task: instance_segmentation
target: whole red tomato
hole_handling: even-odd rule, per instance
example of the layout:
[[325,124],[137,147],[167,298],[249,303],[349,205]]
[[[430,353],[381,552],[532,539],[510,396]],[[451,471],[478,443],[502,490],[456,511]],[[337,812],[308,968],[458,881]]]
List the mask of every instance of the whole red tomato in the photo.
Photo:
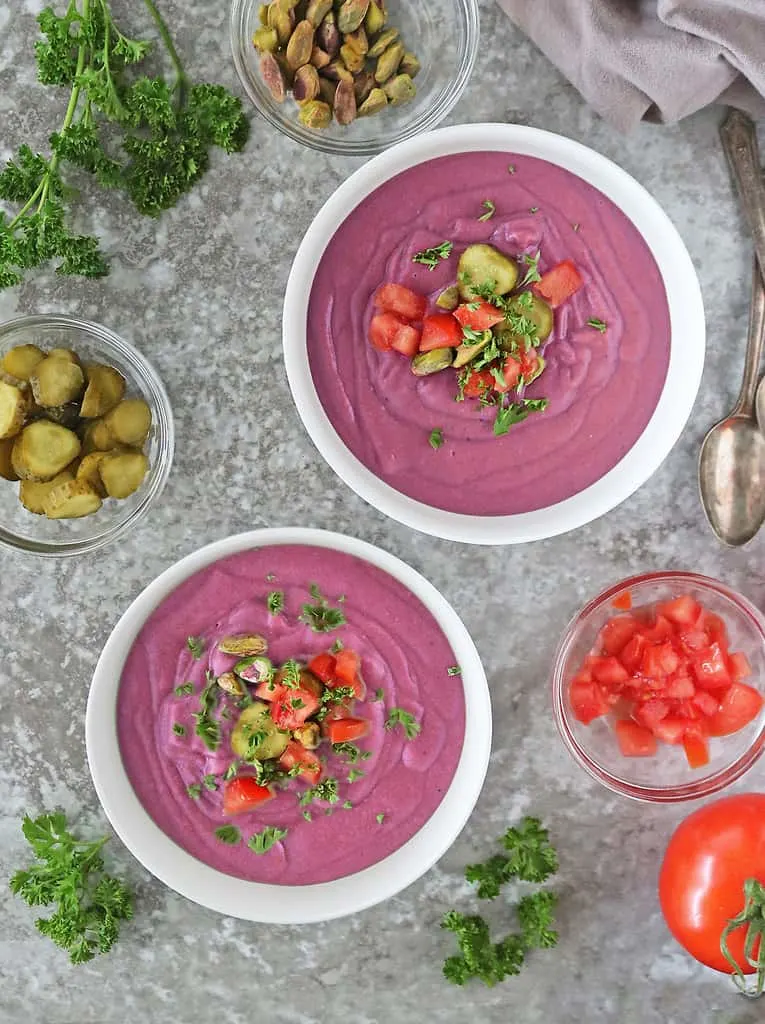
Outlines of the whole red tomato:
[[[696,811],[679,826],[670,840],[660,872],[659,891],[661,907],[669,929],[680,944],[698,961],[719,971],[731,974],[733,969],[721,950],[721,937],[726,925],[744,910],[744,885],[750,879],[765,885],[765,794],[744,794],[721,799]],[[728,949],[744,974],[752,974],[756,971],[745,959],[744,950],[747,928],[742,925],[728,936]],[[753,948],[753,956],[758,957],[759,940]],[[765,911],[763,907],[758,910],[761,922]]]

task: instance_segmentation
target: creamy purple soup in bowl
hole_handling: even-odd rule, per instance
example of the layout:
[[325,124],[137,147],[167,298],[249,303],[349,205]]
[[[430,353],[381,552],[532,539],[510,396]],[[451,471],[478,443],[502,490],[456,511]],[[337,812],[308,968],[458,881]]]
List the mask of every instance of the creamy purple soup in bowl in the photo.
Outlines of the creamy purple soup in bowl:
[[[314,530],[274,529],[239,535],[201,549],[161,574],[130,606],[106,644],[93,678],[86,718],[86,742],[92,777],[106,814],[125,844],[152,873],[188,898],[226,914],[263,922],[294,923],[324,920],[360,910],[394,894],[419,877],[446,851],[463,827],[479,795],[487,767],[492,734],[487,682],[476,650],[457,614],[428,582],[395,557],[355,539]],[[308,720],[297,728],[277,728],[277,695],[255,681],[252,670],[271,664],[271,684],[300,669],[300,686],[322,660],[356,655],[363,688],[340,704],[340,680],[328,681],[315,710],[308,691],[283,688],[288,711]],[[282,757],[296,746],[320,765],[321,781]],[[251,643],[255,637],[268,645],[258,658],[226,653],[232,641]],[[331,743],[334,726],[363,722],[363,733],[353,742]],[[270,792],[265,802],[246,807],[229,798],[241,789]],[[255,713],[260,724],[242,749],[242,723]],[[314,744],[305,737],[305,724],[314,729]]]
[[[410,526],[445,538],[478,543],[512,543],[552,536],[591,521],[625,499],[655,471],[678,438],[696,397],[704,356],[704,313],[692,262],[675,228],[652,197],[616,165],[576,142],[535,129],[509,125],[471,125],[442,129],[388,151],[355,172],[324,205],[306,234],[295,259],[285,299],[283,336],[286,368],[298,412],[321,454],[349,485],[378,509]],[[499,436],[492,426],[497,407],[462,398],[454,369],[417,377],[405,355],[376,349],[369,340],[378,289],[387,282],[402,285],[427,300],[429,313],[441,312],[435,302],[445,289],[459,284],[460,257],[474,245],[487,245],[518,263],[520,284],[533,259],[537,278],[561,264],[573,264],[582,282],[577,292],[553,310],[552,329],[539,349],[545,372],[522,392],[539,410]],[[446,257],[426,263],[413,259],[446,243]]]

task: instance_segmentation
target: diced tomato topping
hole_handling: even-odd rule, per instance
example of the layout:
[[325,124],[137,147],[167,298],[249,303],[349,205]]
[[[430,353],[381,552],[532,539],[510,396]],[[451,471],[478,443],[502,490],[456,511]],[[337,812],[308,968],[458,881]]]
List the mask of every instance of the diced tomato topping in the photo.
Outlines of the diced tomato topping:
[[488,392],[492,390],[495,380],[490,370],[484,369],[482,370],[472,370],[466,380],[463,386],[463,395],[467,398],[480,398]]
[[645,626],[642,630],[642,634],[646,640],[657,643],[674,636],[675,630],[671,622],[662,615],[657,615],[654,623],[650,626]]
[[520,369],[521,375],[525,384],[529,384],[539,376],[544,366],[544,362],[535,350],[532,348],[520,353]]
[[420,348],[421,335],[421,331],[417,328],[411,325],[406,325],[397,331],[391,343],[391,348],[410,358],[417,354]]
[[728,644],[727,628],[723,620],[718,615],[704,610],[696,626],[706,631],[711,641],[717,643],[723,648],[727,650]]
[[589,724],[595,719],[608,713],[610,706],[601,688],[597,683],[580,680],[575,678],[570,685],[569,694],[573,712],[576,718],[584,724]]
[[630,591],[624,591],[611,601],[611,605],[615,610],[628,611],[632,608],[632,597]]
[[275,700],[282,692],[285,689],[274,682],[275,681],[267,680],[257,685],[254,692],[257,698],[264,701],[271,702]]
[[630,674],[616,657],[610,656],[597,659],[597,663],[593,665],[591,670],[594,678],[597,682],[610,688],[616,687],[628,681]]
[[351,699],[340,704],[331,705],[329,710],[322,724],[322,729],[323,735],[327,736],[330,723],[342,719],[346,719],[352,715],[355,705],[355,700]]
[[708,646],[709,642],[709,637],[707,633],[699,628],[679,632],[679,641],[687,651],[693,652],[701,650]]
[[699,686],[708,689],[719,689],[729,687],[731,680],[726,657],[719,643],[715,642],[705,649],[697,653],[692,662],[693,671]]
[[661,721],[666,718],[670,711],[670,706],[665,700],[658,698],[654,698],[637,704],[633,712],[633,717],[637,723],[651,730]]
[[505,383],[501,384],[496,378],[492,377],[492,383],[494,390],[500,393],[504,393],[517,386],[521,375],[521,363],[519,359],[512,355],[507,355],[504,361],[502,369],[502,375]]
[[639,634],[635,634],[627,643],[621,652],[620,659],[622,663],[629,673],[633,674],[637,672],[642,662],[643,654],[647,644],[645,637]]
[[456,348],[462,343],[463,337],[460,325],[451,313],[437,313],[426,316],[423,322],[422,333],[418,349],[422,352],[426,352],[441,348]]
[[459,305],[454,312],[454,316],[461,326],[480,332],[484,331],[498,324],[504,320],[504,313],[495,306],[484,300],[476,300],[476,302]]
[[392,313],[408,321],[420,321],[425,315],[428,304],[427,298],[402,285],[394,283],[388,283],[381,286],[377,291],[374,298],[374,302],[377,307],[385,312]]
[[640,668],[643,675],[655,680],[662,679],[678,670],[680,660],[671,643],[665,642],[660,644],[648,646],[644,651]]
[[730,687],[722,696],[718,711],[709,720],[710,732],[712,736],[723,736],[731,734],[746,726],[759,715],[763,707],[764,699],[761,693],[747,684],[735,682]]
[[697,623],[702,611],[701,606],[688,594],[660,604],[657,608],[657,612],[678,626],[685,628],[691,627]]
[[337,653],[335,661],[335,669],[334,676],[344,685],[352,685],[354,682],[358,673],[360,665],[360,660],[358,654],[352,650],[344,649]]
[[369,339],[371,344],[380,351],[387,351],[394,349],[408,355],[414,355],[418,351],[420,336],[419,330],[393,313],[378,313],[371,319],[369,331]]
[[335,675],[336,663],[336,658],[332,654],[326,653],[322,653],[313,658],[308,666],[308,670],[325,684],[330,682]]
[[534,291],[554,308],[561,305],[581,288],[583,280],[574,262],[570,260],[564,260],[542,275],[540,281],[534,285]]
[[710,692],[698,689],[691,699],[691,703],[704,717],[709,718],[715,715],[719,707],[719,699]]
[[683,738],[683,745],[687,761],[690,768],[695,769],[702,767],[709,763],[710,759],[708,741],[706,737],[694,732],[687,732]]
[[614,728],[621,752],[626,757],[643,757],[655,755],[657,748],[656,736],[648,729],[628,720],[617,721]]
[[690,678],[686,676],[677,676],[673,679],[667,681],[664,691],[668,699],[679,700],[689,700],[696,694],[696,688]]
[[620,655],[630,640],[634,637],[639,624],[632,616],[617,616],[609,620],[602,629],[599,636],[599,644],[605,655]]
[[322,765],[316,754],[309,750],[296,740],[291,740],[279,759],[279,765],[284,771],[289,771],[299,765],[301,775],[307,776],[314,785],[320,778],[322,773]]
[[369,722],[365,719],[346,717],[346,718],[334,720],[329,723],[327,727],[326,733],[331,743],[351,742],[362,738],[368,734],[369,730]]
[[653,731],[655,736],[664,742],[672,745],[676,745],[682,742],[682,739],[688,727],[688,720],[683,718],[678,715],[668,715],[655,725]]
[[742,652],[734,652],[729,657],[729,668],[731,679],[735,682],[740,682],[747,678],[751,675],[751,667],[746,655]]
[[271,702],[271,716],[275,724],[281,729],[294,730],[304,724],[320,708],[320,697],[302,685],[296,688],[281,687],[281,693]]
[[254,777],[248,776],[240,776],[226,783],[224,793],[224,813],[228,815],[234,815],[251,811],[265,802],[273,798],[274,794],[270,788],[261,786],[257,783]]

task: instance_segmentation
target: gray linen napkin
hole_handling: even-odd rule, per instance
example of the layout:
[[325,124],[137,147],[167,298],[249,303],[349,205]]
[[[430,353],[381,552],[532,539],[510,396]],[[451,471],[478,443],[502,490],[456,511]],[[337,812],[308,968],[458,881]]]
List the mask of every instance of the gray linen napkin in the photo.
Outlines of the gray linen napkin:
[[756,117],[765,114],[765,0],[498,0],[502,8],[558,67],[602,116],[624,131],[632,128],[642,119],[672,123],[715,101],[737,106]]

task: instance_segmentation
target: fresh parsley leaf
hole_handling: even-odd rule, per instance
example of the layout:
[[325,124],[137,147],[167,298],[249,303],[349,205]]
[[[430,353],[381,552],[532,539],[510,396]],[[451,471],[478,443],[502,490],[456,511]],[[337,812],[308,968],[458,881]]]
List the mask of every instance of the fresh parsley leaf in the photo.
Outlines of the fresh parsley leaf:
[[240,764],[239,760],[233,760],[229,765],[224,774],[224,780],[229,781],[236,777]]
[[241,834],[238,828],[232,825],[225,825],[217,828],[214,833],[217,839],[223,843],[229,845],[235,845],[241,842]]
[[280,829],[273,826],[267,826],[260,832],[253,835],[248,841],[249,848],[259,855],[265,854],[278,842],[285,838],[288,834],[288,829]]
[[376,820],[378,824],[382,824],[385,818],[385,814],[383,813],[378,813],[376,816]]
[[338,793],[338,779],[331,777],[327,777],[320,782],[315,786],[305,791],[299,798],[299,805],[305,806],[316,800],[324,801],[330,804],[334,804],[338,802],[339,798]]
[[[525,275],[521,282],[519,287],[524,287],[527,285],[541,280],[541,276],[538,269],[538,265],[540,257],[539,251],[534,255],[524,254],[522,260],[527,268]],[[529,297],[531,300],[531,293],[527,293]]]
[[544,411],[548,405],[548,399],[523,399],[521,401],[498,407],[493,430],[495,436],[501,436],[508,433],[511,426],[527,419],[531,413]]
[[214,674],[208,671],[206,675],[207,684],[199,694],[200,711],[191,714],[196,724],[195,732],[202,740],[209,750],[216,751],[220,745],[221,738],[219,722],[215,718],[212,713],[216,706],[221,692],[216,682]]
[[174,692],[176,696],[184,696],[191,695],[194,690],[194,684],[191,682],[187,682],[175,688]]
[[522,930],[523,943],[527,949],[536,948],[551,948],[557,945],[558,939],[558,932],[551,927],[555,923],[554,916],[557,900],[556,894],[547,889],[523,897],[518,906],[518,917]]
[[496,209],[494,202],[491,200],[487,199],[482,202],[482,207],[485,211],[482,215],[478,217],[479,222],[485,222],[491,219],[495,215]]
[[578,233],[580,229],[580,225],[579,223],[576,223],[572,224],[572,229],[573,231]]
[[508,173],[512,175],[516,173],[516,168],[514,164],[510,164],[509,166],[508,164]]
[[305,702],[300,698],[292,698],[290,702],[293,709],[300,709],[305,707]]
[[549,833],[538,818],[525,817],[519,826],[508,829],[502,840],[507,853],[510,873],[524,881],[541,883],[558,870],[558,859],[556,851],[549,841]]
[[470,865],[465,868],[465,878],[469,882],[477,885],[477,896],[481,899],[493,899],[499,895],[501,888],[511,877],[509,870],[507,857],[501,854],[496,854],[483,863]]
[[355,743],[347,742],[333,743],[332,748],[334,753],[339,756],[344,756],[349,764],[353,764],[357,763],[361,756],[361,752],[359,748]]
[[343,641],[338,637],[331,646],[330,651],[332,654],[336,654],[343,650],[344,646]]
[[376,689],[374,694],[371,700],[374,702],[379,702],[384,700],[384,691],[381,687]]
[[186,732],[186,728],[182,724],[175,722],[172,727],[172,730],[175,735],[181,737],[185,736]]
[[587,320],[587,325],[597,330],[602,334],[606,332],[607,328],[607,324],[603,321],[597,318],[593,317]]
[[308,822],[312,821],[312,815],[310,811],[305,809],[302,813],[303,818]]
[[218,782],[216,776],[213,774],[208,774],[202,777],[202,782],[203,786],[209,791],[217,791],[218,787]]
[[199,660],[202,658],[205,650],[205,642],[202,637],[188,636],[186,643],[187,647],[194,659]]
[[460,665],[454,665],[447,668],[447,675],[452,676],[460,675],[462,671]]
[[285,600],[283,591],[273,591],[268,594],[267,601],[267,607],[270,615],[275,616],[279,615],[283,611]]
[[354,809],[351,801],[350,800],[346,800],[342,805],[343,809],[348,810]]
[[540,207],[535,206],[531,207],[529,211],[531,214],[535,214],[538,212],[539,208]]
[[443,972],[448,981],[458,985],[463,985],[472,978],[477,978],[490,988],[502,981],[508,976],[518,974],[523,963],[525,952],[520,936],[509,936],[500,943],[492,943],[487,922],[478,915],[467,916],[455,911],[449,911],[442,920],[441,927],[455,934],[461,955],[447,958]]
[[352,686],[342,686],[340,687],[325,687],[320,699],[321,706],[315,716],[316,720],[320,722],[325,719],[331,707],[336,704],[342,703],[350,698],[355,697],[356,693]]
[[403,727],[408,740],[413,740],[421,732],[421,725],[412,714],[400,708],[394,708],[389,709],[389,714],[385,724],[385,729],[391,731],[399,725]]
[[298,689],[300,685],[301,664],[293,659],[288,659],[282,666],[279,675],[279,680],[282,685],[289,689]]
[[16,872],[10,880],[10,890],[31,906],[56,905],[53,914],[47,918],[38,918],[36,928],[68,953],[72,964],[87,962],[99,953],[107,953],[118,938],[120,923],[133,917],[133,898],[128,888],[118,879],[104,872],[102,849],[108,837],[89,842],[81,841],[68,830],[66,816],[60,811],[33,819],[27,816],[23,819],[22,830],[38,862]]
[[339,608],[333,608],[314,583],[311,587],[311,594],[316,603],[312,605],[308,603],[302,604],[302,610],[299,620],[310,627],[314,632],[325,633],[333,631],[346,623],[345,614]]
[[444,443],[443,432],[441,428],[434,428],[429,435],[429,445],[435,450],[439,449]]
[[348,782],[353,783],[359,779],[364,778],[366,773],[362,770],[358,769],[350,769],[348,776]]
[[448,259],[453,249],[453,243],[450,241],[444,241],[440,245],[423,250],[418,252],[413,256],[412,261],[427,266],[429,270],[433,271],[440,261]]
[[202,786],[199,784],[191,784],[186,787],[187,795],[192,799],[196,800],[200,799]]
[[370,760],[373,756],[372,751],[362,751],[360,755],[360,760],[365,761]]

